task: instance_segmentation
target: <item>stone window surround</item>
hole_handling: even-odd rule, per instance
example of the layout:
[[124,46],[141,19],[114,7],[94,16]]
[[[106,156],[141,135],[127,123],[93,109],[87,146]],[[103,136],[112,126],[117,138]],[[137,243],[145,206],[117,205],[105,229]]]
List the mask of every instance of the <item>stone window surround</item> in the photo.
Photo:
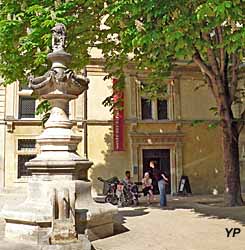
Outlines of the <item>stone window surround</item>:
[[183,172],[182,159],[182,149],[183,145],[182,140],[183,134],[179,132],[173,133],[171,132],[163,134],[152,134],[145,135],[138,133],[130,133],[131,158],[132,174],[134,171],[134,166],[138,166],[138,174],[133,176],[134,180],[141,181],[143,174],[143,149],[170,149],[170,160],[171,182],[171,193],[173,194],[177,193],[179,181],[181,176]]
[[[29,97],[31,96],[33,91],[30,89],[24,89],[20,90],[19,88],[15,88],[17,89],[17,97],[15,117],[19,120],[40,120],[40,117],[36,115],[35,114],[35,118],[19,118],[19,109],[20,101],[20,97]],[[35,103],[36,106],[36,108],[39,103],[39,100],[37,99]]]
[[31,177],[27,176],[23,176],[20,178],[18,178],[18,156],[21,155],[37,155],[39,151],[39,150],[36,143],[36,148],[32,148],[27,150],[18,150],[18,141],[22,139],[35,139],[36,141],[37,136],[31,135],[27,134],[29,135],[20,135],[16,136],[15,141],[15,153],[16,151],[15,158],[16,156],[15,164],[16,182],[26,182]]
[[[159,120],[155,119],[147,120],[141,120],[141,99],[140,86],[141,82],[147,82],[148,78],[147,72],[142,74],[129,70],[125,79],[128,96],[128,100],[130,104],[128,108],[128,119],[136,121],[140,123],[143,122],[151,122],[155,123],[156,122],[165,123],[173,121],[181,120],[182,115],[181,114],[181,109],[180,86],[180,78],[176,76],[173,76],[166,80],[170,81],[169,88],[168,109],[168,120]],[[156,110],[156,117],[157,115],[157,108]]]
[[142,120],[141,100],[141,97],[146,98],[143,94],[142,96],[140,89],[141,85],[142,82],[146,82],[147,80],[148,79],[141,78],[136,80],[136,86],[137,92],[136,96],[138,97],[137,100],[138,111],[137,118],[138,120],[147,121],[163,121],[161,122],[172,120],[174,119],[173,92],[173,86],[169,84],[168,87],[168,89],[169,97],[163,99],[166,100],[167,100],[167,106],[168,112],[167,110],[168,115],[168,119],[158,119],[157,104],[157,99],[155,99],[151,100],[152,114],[152,119],[146,119]]

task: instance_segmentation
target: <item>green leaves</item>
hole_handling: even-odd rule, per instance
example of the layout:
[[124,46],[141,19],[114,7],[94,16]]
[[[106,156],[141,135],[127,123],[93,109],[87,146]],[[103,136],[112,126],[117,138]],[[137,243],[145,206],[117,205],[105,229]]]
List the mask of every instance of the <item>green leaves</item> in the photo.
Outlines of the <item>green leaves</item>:
[[217,107],[212,107],[208,109],[215,115],[213,116],[218,116],[218,111]]
[[38,106],[37,107],[36,111],[36,115],[42,115],[50,111],[51,109],[51,104],[47,101],[49,100],[45,100],[41,102],[40,102]]
[[210,3],[210,1],[205,2],[207,3],[201,4],[201,5],[197,7],[196,12],[198,22],[199,21],[204,20],[208,17],[215,17],[215,14],[212,3]]
[[48,100],[44,100],[40,102],[36,109],[36,110],[35,114],[37,115],[41,115],[42,117],[42,122],[43,128],[45,124],[48,119],[49,119],[51,112],[50,112],[52,107],[51,106],[51,105]]
[[68,36],[67,51],[73,54],[72,68],[80,70],[87,63],[89,58],[88,51],[88,47],[93,44],[100,24],[100,20],[98,14],[101,10],[102,5],[102,1],[78,1],[48,1],[50,0],[40,1],[34,0],[28,1],[24,0],[18,1],[2,0],[0,8],[0,74],[4,79],[4,84],[8,84],[17,80],[24,84],[26,80],[25,72],[27,71],[37,76],[43,74],[48,70],[46,66],[48,62],[46,56],[51,50],[51,34],[50,29],[58,22],[62,22],[67,26]]
[[168,90],[168,84],[167,82],[163,82],[156,79],[150,81],[149,79],[149,82],[143,82],[141,85],[141,94],[147,98],[148,99],[156,99],[156,98],[160,99],[164,99],[168,98],[169,95]]

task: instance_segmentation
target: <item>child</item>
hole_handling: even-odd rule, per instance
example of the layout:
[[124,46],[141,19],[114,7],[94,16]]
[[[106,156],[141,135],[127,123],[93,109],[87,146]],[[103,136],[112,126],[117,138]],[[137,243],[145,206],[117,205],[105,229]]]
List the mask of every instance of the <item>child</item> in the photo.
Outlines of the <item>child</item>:
[[144,175],[144,178],[142,180],[142,184],[144,196],[147,196],[148,194],[148,205],[151,204],[152,201],[154,197],[153,193],[153,189],[152,180],[150,177],[149,173],[147,171]]

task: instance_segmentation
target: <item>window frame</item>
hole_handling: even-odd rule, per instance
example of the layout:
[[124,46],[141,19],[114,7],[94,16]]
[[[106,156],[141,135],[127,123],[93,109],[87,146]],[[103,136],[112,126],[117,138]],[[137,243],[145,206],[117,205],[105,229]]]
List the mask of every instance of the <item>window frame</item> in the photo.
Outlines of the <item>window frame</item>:
[[[138,111],[138,115],[137,113],[138,120],[142,121],[142,122],[146,121],[147,122],[163,122],[172,121],[174,118],[174,105],[173,100],[174,102],[173,91],[173,86],[169,84],[168,87],[168,97],[164,98],[160,98],[154,99],[151,100],[152,108],[151,106],[152,112],[152,119],[142,119],[142,104],[141,102],[142,98],[148,99],[143,95],[141,93],[140,88],[142,83],[146,83],[147,81],[147,79],[144,80],[137,80],[136,82],[137,86],[137,90],[138,94],[137,93]],[[157,101],[159,100],[166,100],[167,102],[167,119],[159,119],[158,116],[158,112]]]
[[[36,137],[32,137],[30,136],[28,137],[18,137],[16,140],[16,177],[18,180],[21,179],[26,179],[30,178],[30,175],[20,175],[19,177],[19,156],[32,156],[32,154],[35,158],[37,156],[38,152]],[[19,149],[19,140],[35,140],[35,147],[28,148],[24,149]]]
[[[142,96],[141,96],[140,100],[141,112],[141,120],[145,120],[143,121],[148,120],[153,120],[153,110],[152,106],[153,104],[152,100],[149,99]],[[144,99],[147,103],[148,100],[150,103],[150,118],[143,118],[143,113],[142,106],[143,106],[142,102]]]
[[[18,119],[22,119],[20,120],[26,119],[30,120],[31,119],[35,119],[36,117],[35,110],[36,112],[36,99],[30,96],[22,95],[20,95],[19,98],[19,104]],[[33,100],[34,102],[34,112],[32,115],[30,112],[30,114],[26,112],[27,113],[23,113],[22,107],[24,100]],[[26,116],[30,115],[29,116],[31,117],[24,117]]]
[[41,118],[41,116],[36,115],[34,111],[34,117],[30,118],[26,117],[21,117],[21,111],[20,113],[21,105],[21,98],[31,98],[35,99],[35,110],[36,112],[36,108],[40,102],[39,100],[33,97],[32,96],[33,90],[29,88],[25,88],[21,89],[19,85],[18,90],[19,88],[17,95],[17,110],[16,118],[19,120],[28,120],[26,121],[34,120],[40,120]]
[[[169,120],[169,110],[170,112],[169,107],[169,100],[167,99],[157,99],[156,102],[157,117],[157,120],[161,121],[168,120]],[[167,111],[166,118],[159,118],[159,112],[158,107],[159,109],[158,105],[159,101],[166,101],[167,109]]]

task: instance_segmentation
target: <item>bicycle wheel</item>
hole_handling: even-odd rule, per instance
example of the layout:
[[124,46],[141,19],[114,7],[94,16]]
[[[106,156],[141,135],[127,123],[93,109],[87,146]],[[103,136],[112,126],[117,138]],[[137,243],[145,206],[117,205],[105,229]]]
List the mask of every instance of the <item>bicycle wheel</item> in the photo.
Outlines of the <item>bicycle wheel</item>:
[[118,203],[118,198],[116,196],[112,195],[107,195],[105,199],[106,204],[107,203],[111,203],[113,205],[117,205]]

